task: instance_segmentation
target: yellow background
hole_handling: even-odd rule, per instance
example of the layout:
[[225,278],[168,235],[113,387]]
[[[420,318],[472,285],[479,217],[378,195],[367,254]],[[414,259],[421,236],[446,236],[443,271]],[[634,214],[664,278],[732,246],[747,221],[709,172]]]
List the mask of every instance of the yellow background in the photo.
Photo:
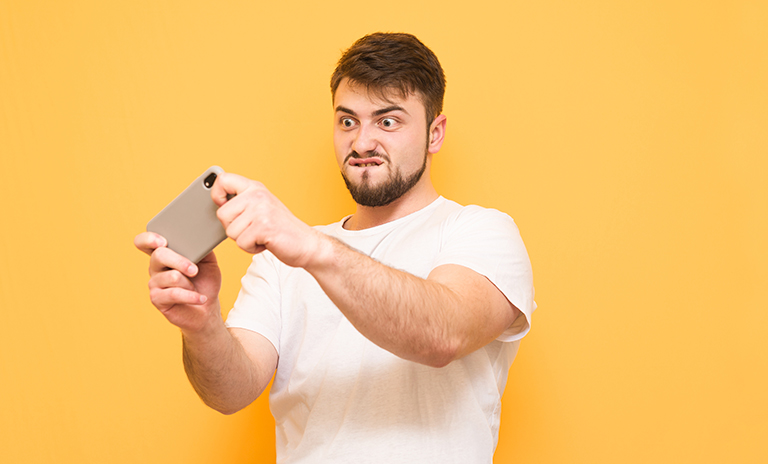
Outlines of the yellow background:
[[[0,0],[0,218],[0,463],[248,463],[274,460],[273,423],[264,397],[244,411],[226,418],[204,407],[187,384],[180,358],[180,336],[147,301],[147,259],[132,247],[132,238],[158,210],[212,163],[265,182],[299,217],[312,224],[333,222],[353,210],[332,157],[329,77],[342,49],[366,33],[378,30],[414,32],[439,55],[447,74],[448,140],[435,162],[434,181],[445,197],[505,210],[517,220],[533,262],[539,310],[510,372],[495,463],[758,463],[768,457],[768,342],[768,8],[764,1],[650,1],[430,2],[60,1]],[[217,249],[224,272],[223,305],[230,308],[250,258],[229,242]]]

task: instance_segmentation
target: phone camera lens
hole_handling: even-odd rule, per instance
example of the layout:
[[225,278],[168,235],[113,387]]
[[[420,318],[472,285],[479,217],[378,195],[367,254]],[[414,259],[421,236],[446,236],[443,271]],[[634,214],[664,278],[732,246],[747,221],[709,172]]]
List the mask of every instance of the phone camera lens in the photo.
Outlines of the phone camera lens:
[[204,180],[204,186],[209,189],[212,187],[217,177],[217,173],[211,173],[211,174],[207,176]]

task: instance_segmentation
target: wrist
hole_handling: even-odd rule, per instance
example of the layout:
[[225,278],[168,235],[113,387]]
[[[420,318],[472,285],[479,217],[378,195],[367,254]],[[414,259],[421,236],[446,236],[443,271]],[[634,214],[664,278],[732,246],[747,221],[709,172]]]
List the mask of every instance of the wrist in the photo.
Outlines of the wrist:
[[199,309],[202,313],[196,323],[181,327],[181,331],[184,338],[191,341],[196,340],[204,340],[214,337],[223,330],[226,331],[219,303],[218,298],[204,305]]
[[314,251],[309,258],[305,266],[303,266],[305,270],[314,275],[332,268],[338,260],[339,252],[339,247],[346,248],[343,243],[327,235],[313,229],[316,242],[314,247]]

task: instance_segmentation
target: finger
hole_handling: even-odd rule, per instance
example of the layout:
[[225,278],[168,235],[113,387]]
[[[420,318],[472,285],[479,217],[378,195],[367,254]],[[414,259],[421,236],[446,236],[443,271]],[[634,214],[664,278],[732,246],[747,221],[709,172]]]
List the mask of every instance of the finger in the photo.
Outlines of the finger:
[[190,290],[175,287],[164,289],[156,288],[150,291],[150,299],[153,305],[159,309],[163,310],[175,305],[199,305],[204,303],[208,300],[206,296]]
[[239,217],[245,210],[248,204],[244,197],[237,197],[219,207],[216,213],[217,217],[225,229],[228,229],[231,223]]
[[186,258],[166,247],[162,247],[156,249],[151,256],[149,270],[151,276],[169,269],[174,269],[189,277],[193,277],[197,274],[198,270],[196,265]]
[[236,243],[240,248],[249,253],[255,254],[262,251],[266,248],[262,241],[261,231],[251,223],[251,226],[238,235],[235,240]]
[[211,190],[211,196],[214,202],[219,206],[223,205],[229,200],[228,195],[236,195],[246,190],[253,181],[239,175],[230,173],[221,173],[218,176]]
[[144,232],[137,235],[134,239],[134,245],[141,251],[149,255],[151,255],[154,250],[158,248],[167,246],[167,242],[165,238],[160,235],[153,232]]
[[[222,222],[225,226],[225,231],[228,237],[236,241],[247,230],[251,230],[258,227],[252,212],[245,214],[234,209],[227,208],[225,212],[222,212]],[[232,213],[231,220],[227,220]]]
[[245,230],[257,225],[262,229],[262,225],[266,224],[272,216],[271,212],[275,210],[276,205],[281,206],[279,202],[260,182],[250,181],[249,188],[219,208],[216,213],[219,220],[227,231],[229,237],[235,239]]
[[174,270],[169,270],[155,274],[150,280],[148,284],[150,291],[156,288],[162,289],[171,288],[182,288],[187,290],[194,291],[195,287],[189,278],[178,271]]

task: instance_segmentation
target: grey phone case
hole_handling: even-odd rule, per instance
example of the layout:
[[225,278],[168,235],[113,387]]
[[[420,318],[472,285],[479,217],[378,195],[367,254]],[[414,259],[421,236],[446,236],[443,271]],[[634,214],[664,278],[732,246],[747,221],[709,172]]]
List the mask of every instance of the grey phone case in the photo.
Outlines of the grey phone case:
[[221,174],[224,170],[217,166],[213,166],[208,169],[153,218],[147,223],[147,231],[158,233],[167,240],[169,248],[196,263],[201,260],[226,238],[226,233],[216,214],[218,207],[212,200],[209,187],[205,186],[204,181],[212,173]]

